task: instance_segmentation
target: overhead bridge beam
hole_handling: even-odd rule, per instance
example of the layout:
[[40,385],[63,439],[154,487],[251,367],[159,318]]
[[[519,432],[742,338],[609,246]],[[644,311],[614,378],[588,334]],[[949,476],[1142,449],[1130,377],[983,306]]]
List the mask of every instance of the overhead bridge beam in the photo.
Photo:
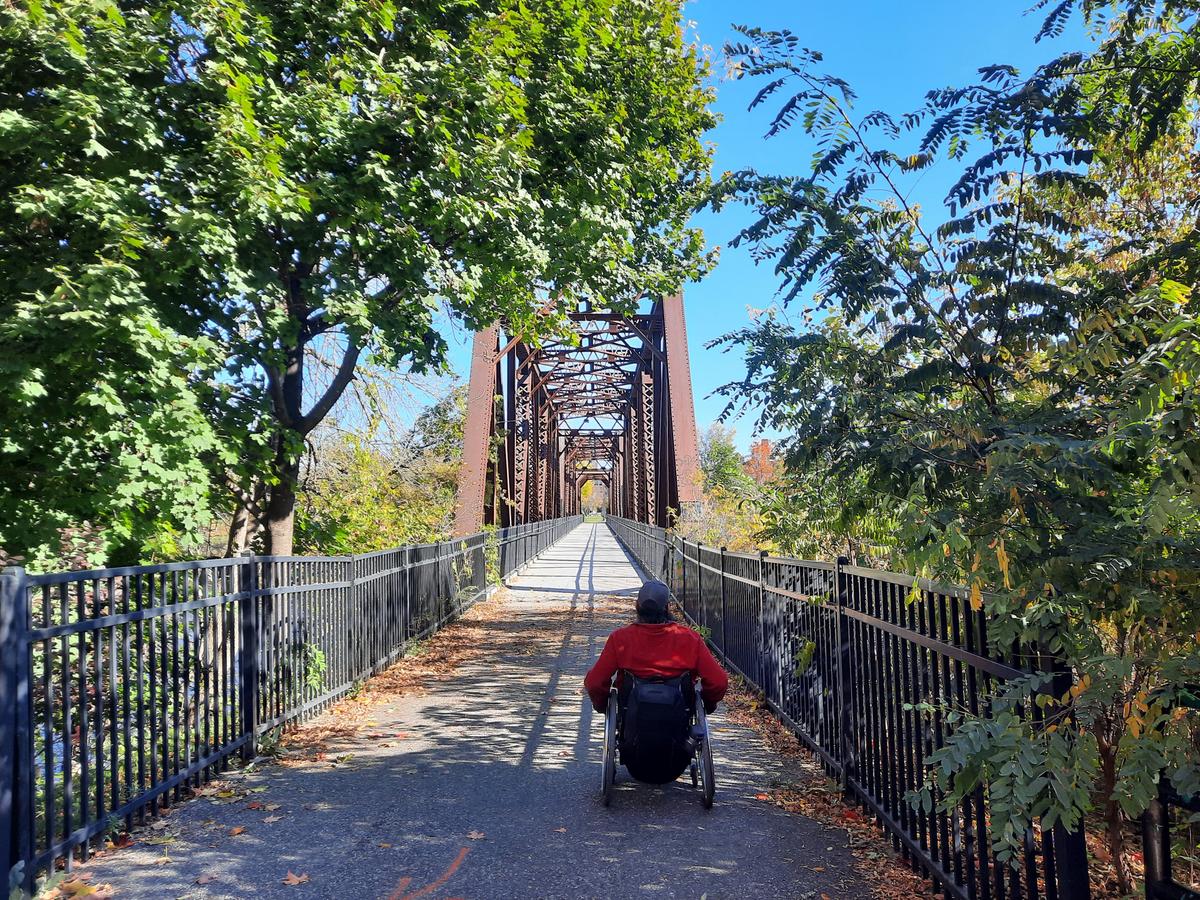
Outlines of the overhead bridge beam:
[[455,518],[455,535],[470,535],[487,523],[505,527],[579,512],[581,486],[591,479],[606,482],[611,512],[653,525],[667,526],[673,514],[699,500],[699,459],[682,294],[650,301],[648,312],[626,315],[584,307],[570,315],[578,334],[578,344],[555,342],[543,347],[530,346],[500,325],[474,335],[463,460]]

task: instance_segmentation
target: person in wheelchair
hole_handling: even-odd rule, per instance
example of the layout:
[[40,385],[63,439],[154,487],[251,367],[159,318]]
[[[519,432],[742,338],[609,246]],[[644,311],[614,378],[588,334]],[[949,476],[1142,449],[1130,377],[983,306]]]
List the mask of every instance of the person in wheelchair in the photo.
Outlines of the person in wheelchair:
[[642,585],[637,598],[637,622],[615,630],[607,640],[600,657],[585,677],[585,689],[596,711],[604,714],[613,679],[616,675],[620,715],[620,760],[634,779],[657,785],[672,782],[688,769],[696,749],[688,726],[696,699],[695,678],[701,679],[701,697],[706,713],[712,713],[728,689],[728,677],[697,632],[671,620],[669,612],[669,589],[662,581],[650,581]]

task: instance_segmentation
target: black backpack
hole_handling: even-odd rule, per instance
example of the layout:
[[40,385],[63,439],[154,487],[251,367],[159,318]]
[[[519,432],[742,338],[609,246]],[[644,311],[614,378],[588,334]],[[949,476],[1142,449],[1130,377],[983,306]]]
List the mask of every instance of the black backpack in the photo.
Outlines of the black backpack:
[[663,756],[676,752],[685,745],[694,695],[693,677],[690,672],[673,678],[639,678],[627,672],[623,676],[621,693],[625,695],[621,735],[621,753],[648,754],[652,757]]

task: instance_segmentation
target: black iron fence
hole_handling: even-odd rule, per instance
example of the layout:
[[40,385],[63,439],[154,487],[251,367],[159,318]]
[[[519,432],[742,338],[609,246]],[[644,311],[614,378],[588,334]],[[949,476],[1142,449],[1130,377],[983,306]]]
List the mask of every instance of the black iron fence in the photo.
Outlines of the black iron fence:
[[1185,798],[1179,795],[1165,779],[1160,784],[1159,794],[1143,816],[1143,852],[1146,894],[1149,900],[1200,900],[1200,797]]
[[484,596],[488,589],[558,540],[580,520],[574,516],[433,544],[410,546],[352,557],[245,557],[93,571],[30,575],[12,566],[0,574],[0,872],[28,888],[36,872],[87,854],[91,842],[114,830],[126,829],[226,768],[234,755],[253,756],[258,738],[275,727],[306,718],[394,660]]
[[896,848],[950,897],[986,900],[1082,900],[1090,895],[1084,835],[1057,827],[1027,832],[1017,866],[998,859],[992,848],[988,790],[981,789],[952,809],[915,810],[906,797],[924,783],[925,759],[944,744],[952,728],[943,710],[957,709],[986,714],[987,699],[1000,682],[1025,675],[1030,661],[990,649],[985,614],[971,607],[967,591],[898,574],[851,566],[844,560],[824,562],[733,552],[692,543],[655,527],[619,518],[608,518],[618,538],[650,574],[667,582],[689,620],[702,630],[725,663],[762,692],[770,709],[818,755],[825,767],[890,835]]

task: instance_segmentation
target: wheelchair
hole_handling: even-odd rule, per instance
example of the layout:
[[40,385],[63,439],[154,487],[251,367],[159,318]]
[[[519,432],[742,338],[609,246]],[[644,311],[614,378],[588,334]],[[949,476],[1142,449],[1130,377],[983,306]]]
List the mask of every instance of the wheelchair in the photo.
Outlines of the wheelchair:
[[[697,680],[685,694],[689,706],[687,719],[683,726],[684,731],[678,739],[690,749],[690,759],[686,767],[689,772],[693,788],[699,790],[703,808],[712,809],[715,792],[715,779],[710,736],[703,702],[700,698],[700,684]],[[629,749],[624,747],[623,734],[627,691],[618,689],[615,684],[610,689],[605,715],[602,754],[601,800],[604,806],[610,805],[617,776],[618,759],[628,767],[631,761],[624,758]],[[631,688],[638,683],[665,683],[672,679],[639,678],[624,670],[618,680]]]

